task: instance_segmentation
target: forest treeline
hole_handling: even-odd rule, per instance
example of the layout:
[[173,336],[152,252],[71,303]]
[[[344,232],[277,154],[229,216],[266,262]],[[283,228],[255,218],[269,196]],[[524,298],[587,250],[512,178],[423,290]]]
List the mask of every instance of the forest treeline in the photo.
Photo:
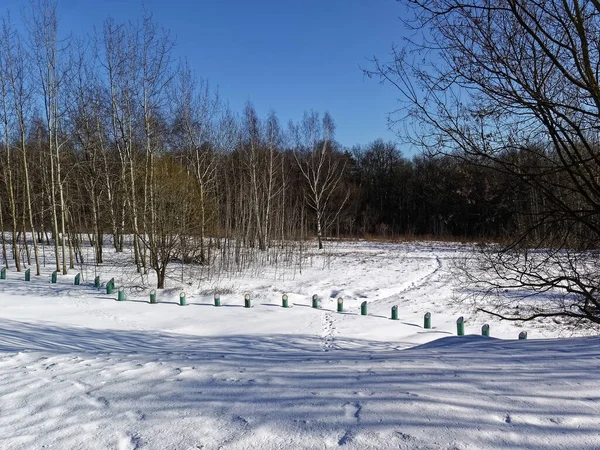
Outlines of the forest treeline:
[[[335,140],[335,122],[328,113],[306,112],[298,123],[281,124],[274,111],[261,118],[251,103],[239,112],[231,111],[210,84],[193,73],[186,63],[174,59],[172,37],[147,14],[137,22],[118,23],[109,18],[90,37],[59,38],[55,3],[48,0],[35,1],[24,19],[26,32],[19,32],[8,15],[2,18],[0,37],[0,221],[3,264],[21,269],[22,261],[39,269],[38,243],[54,245],[56,269],[66,273],[80,254],[83,239],[95,247],[95,262],[102,262],[105,236],[118,252],[123,251],[124,236],[133,236],[134,259],[139,271],[156,270],[159,287],[163,287],[167,264],[174,258],[208,265],[208,251],[214,239],[259,251],[289,240],[316,238],[319,247],[327,237],[424,235],[496,240],[518,226],[515,209],[536,211],[536,193],[507,174],[450,156],[418,156],[406,159],[396,145],[378,140],[364,147],[342,148]],[[532,163],[517,154],[502,155],[528,168]]]

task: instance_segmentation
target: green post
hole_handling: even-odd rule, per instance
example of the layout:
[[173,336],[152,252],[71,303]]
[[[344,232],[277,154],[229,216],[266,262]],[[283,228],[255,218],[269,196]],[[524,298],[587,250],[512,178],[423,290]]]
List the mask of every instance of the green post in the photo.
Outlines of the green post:
[[5,280],[6,278],[6,269],[4,266],[0,271],[0,278],[1,280]]
[[111,295],[114,291],[114,278],[112,278],[106,285],[106,291],[107,295]]
[[180,306],[187,306],[186,298],[185,296],[185,292],[183,291],[181,291],[180,296]]
[[519,334],[518,339],[521,340],[526,340],[527,338],[527,332],[525,331],[523,331]]
[[282,297],[282,307],[285,308],[289,308],[289,305],[288,298],[287,294],[283,294]]
[[312,296],[312,308],[318,309],[319,307],[319,301],[317,293]]
[[251,304],[250,295],[249,293],[245,293],[244,298],[244,307],[247,308],[251,308]]
[[74,281],[74,285],[80,285],[81,276],[79,272],[75,277]]
[[94,284],[95,288],[99,289],[101,285],[100,281],[100,277],[98,276],[96,276],[94,280]]
[[51,277],[51,282],[52,284],[56,284],[57,282],[57,271],[53,271]]
[[155,291],[154,289],[150,291],[150,303],[152,304],[156,304],[157,302],[157,298],[156,289]]
[[393,306],[391,310],[391,319],[394,320],[399,320],[398,317],[398,306]]
[[427,329],[431,329],[431,314],[432,313],[428,312],[424,315],[424,328]]
[[118,301],[125,301],[125,293],[124,288],[122,285],[118,290]]
[[490,337],[489,336],[489,328],[490,328],[488,324],[484,324],[482,327],[482,336]]
[[220,299],[220,295],[219,293],[215,293],[214,296],[214,306],[216,307],[220,307],[221,305]]
[[343,298],[341,297],[337,299],[337,312],[343,312]]
[[462,316],[458,318],[456,324],[457,322],[457,335],[459,336],[463,336],[464,334],[464,319]]
[[365,300],[361,305],[361,315],[366,316],[367,314],[367,303]]
[[27,269],[25,272],[25,281],[27,281],[27,282],[31,280],[30,269]]

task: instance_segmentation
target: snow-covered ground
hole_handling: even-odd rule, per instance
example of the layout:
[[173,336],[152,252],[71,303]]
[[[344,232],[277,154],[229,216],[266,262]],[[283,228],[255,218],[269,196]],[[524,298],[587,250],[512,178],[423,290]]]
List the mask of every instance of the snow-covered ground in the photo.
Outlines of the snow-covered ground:
[[[174,265],[168,289],[158,293],[159,304],[148,303],[149,289],[113,254],[102,267],[80,267],[85,280],[81,286],[73,286],[74,270],[50,285],[50,268],[27,284],[20,273],[9,271],[6,280],[0,280],[0,448],[5,449],[345,449],[519,449],[600,449],[600,337],[563,337],[564,331],[553,323],[518,325],[476,315],[454,302],[461,287],[453,285],[452,261],[470,250],[464,246],[435,243],[394,244],[355,242],[330,245],[324,252],[305,253],[302,266],[269,266],[230,276],[195,278],[193,267],[184,267],[184,283],[177,282],[179,268]],[[125,303],[92,286],[95,272],[106,282],[111,275],[128,290]],[[464,315],[466,336],[456,337],[456,318]],[[423,313],[432,313],[432,329],[423,329]],[[212,290],[221,291],[221,308],[213,306]],[[480,337],[483,321],[490,324],[491,338]],[[311,295],[320,295],[321,309],[311,309]],[[189,306],[178,306],[180,290],[184,288]],[[291,309],[281,308],[281,294],[288,293]],[[390,309],[397,304],[400,321],[390,320]],[[245,292],[251,293],[252,309],[243,308]],[[360,316],[360,304],[367,300],[369,316]],[[344,299],[344,313],[336,312],[338,296]],[[529,340],[516,339],[520,331],[528,330]]]

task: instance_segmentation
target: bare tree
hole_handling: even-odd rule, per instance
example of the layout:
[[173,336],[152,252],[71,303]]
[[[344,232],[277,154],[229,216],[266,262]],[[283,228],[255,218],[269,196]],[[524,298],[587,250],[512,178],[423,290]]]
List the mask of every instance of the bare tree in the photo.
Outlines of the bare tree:
[[279,157],[278,152],[281,139],[281,132],[275,113],[271,112],[266,122],[261,122],[252,104],[247,104],[244,115],[243,161],[245,167],[244,180],[248,187],[248,202],[253,219],[252,228],[260,250],[265,250],[269,247],[274,198],[278,195],[281,183],[279,179],[278,162]]
[[160,192],[155,191],[154,174],[154,161],[165,140],[165,136],[160,136],[161,132],[166,134],[166,128],[163,124],[161,114],[167,100],[167,92],[172,81],[174,74],[171,68],[171,56],[174,43],[170,36],[168,31],[159,27],[150,14],[144,14],[141,27],[139,51],[141,91],[140,96],[142,108],[144,136],[144,148],[146,156],[144,187],[144,211],[142,228],[148,235],[146,242],[150,245],[150,250],[160,244],[155,240],[156,232],[156,211],[155,207],[156,197]]
[[[514,183],[520,183],[539,199],[532,210],[518,209],[523,226],[507,246],[490,248],[469,275],[472,281],[489,287],[487,299],[493,299],[490,305],[478,308],[507,319],[526,320],[541,317],[562,317],[600,323],[600,293],[594,251],[600,244],[600,86],[597,69],[600,65],[600,3],[593,0],[466,0],[402,0],[408,11],[406,25],[415,31],[414,36],[404,47],[395,50],[392,61],[374,60],[375,68],[368,73],[396,86],[402,95],[402,116],[397,118],[407,125],[407,139],[434,152],[443,152],[511,177]],[[531,301],[541,294],[557,297],[559,301]]]
[[9,267],[7,250],[6,245],[4,230],[4,222],[2,205],[0,203],[0,237],[2,241],[2,261],[4,265],[5,269]]
[[281,129],[275,112],[271,111],[264,126],[264,144],[266,148],[264,158],[264,169],[262,172],[264,178],[265,190],[263,203],[263,217],[264,217],[262,234],[265,238],[267,247],[270,246],[271,230],[274,221],[275,211],[274,205],[276,200],[282,192],[284,188],[284,173],[279,171],[280,166],[284,163],[280,151],[283,138]]
[[12,228],[11,239],[12,252],[15,265],[17,271],[21,272],[21,266],[17,240],[18,232],[16,203],[17,204],[14,179],[14,170],[16,165],[13,161],[13,154],[14,152],[11,133],[14,126],[14,117],[11,106],[12,106],[10,87],[10,81],[7,75],[7,67],[10,63],[7,47],[10,45],[9,41],[11,37],[4,32],[0,39],[0,120],[2,124],[4,159],[2,167],[8,200]]
[[[111,137],[118,154],[120,165],[120,185],[123,189],[120,198],[120,210],[119,215],[121,222],[117,226],[121,229],[116,233],[122,236],[126,226],[126,215],[130,215],[133,234],[134,254],[135,263],[139,273],[145,262],[141,253],[140,237],[141,233],[140,214],[137,187],[137,157],[136,138],[138,134],[140,99],[139,95],[140,77],[139,42],[139,29],[132,24],[117,24],[111,19],[104,21],[103,34],[103,52],[100,56],[102,65],[106,72],[110,102],[111,132]],[[122,250],[122,246],[115,242],[118,250]],[[112,210],[113,219],[117,216],[117,212]],[[109,179],[106,184],[111,184]]]
[[148,234],[141,236],[141,240],[149,252],[149,265],[157,274],[157,289],[164,289],[168,265],[176,254],[181,255],[181,237],[194,231],[194,225],[195,213],[194,204],[197,199],[193,194],[194,179],[191,174],[187,173],[182,165],[177,163],[169,154],[164,156],[155,158],[153,182],[152,188],[156,193],[153,205],[153,210],[154,219],[152,235]]
[[307,185],[305,196],[308,205],[314,212],[319,250],[323,248],[323,234],[333,222],[345,204],[347,195],[333,214],[326,214],[333,195],[338,189],[345,170],[345,160],[338,158],[333,149],[332,141],[335,128],[332,117],[327,112],[321,121],[315,111],[305,114],[300,127],[296,131],[298,138],[298,147],[294,154],[298,165]]
[[[61,121],[63,117],[64,111],[61,107],[61,92],[66,74],[65,68],[61,66],[61,59],[65,48],[59,47],[56,3],[51,0],[31,0],[29,23],[31,53],[34,59],[38,73],[37,80],[44,105],[48,144],[50,173],[50,193],[52,212],[52,222],[55,246],[56,271],[61,269],[60,255],[62,254],[62,273],[67,274],[65,241],[67,237],[66,230],[66,207],[63,186],[64,182],[61,164],[61,149],[66,142],[61,131]],[[61,254],[58,249],[59,241],[61,245]]]
[[217,92],[212,92],[209,83],[203,80],[197,81],[186,62],[179,71],[177,83],[173,83],[172,101],[175,133],[178,137],[177,143],[186,151],[187,161],[195,178],[199,197],[200,219],[199,230],[200,264],[204,265],[208,264],[205,240],[207,225],[215,208],[210,209],[210,203],[214,202],[215,184],[218,165],[218,160],[214,145],[216,129],[216,121],[220,108],[220,100]]
[[37,276],[40,276],[40,268],[39,255],[36,237],[36,229],[34,225],[34,215],[27,152],[27,126],[30,119],[30,112],[33,102],[33,96],[31,92],[31,68],[28,62],[29,58],[24,46],[22,37],[14,28],[9,19],[3,19],[2,24],[2,39],[4,43],[6,70],[5,75],[9,83],[12,94],[12,110],[17,124],[15,132],[18,136],[17,140],[22,162],[24,178],[23,182],[25,191],[25,209],[32,237]]
[[[71,102],[70,118],[73,128],[72,132],[74,144],[77,148],[79,157],[77,171],[89,195],[84,201],[91,206],[91,225],[93,229],[92,243],[95,250],[95,259],[98,264],[103,262],[103,232],[101,214],[103,210],[101,200],[106,189],[112,195],[111,186],[105,183],[107,175],[102,172],[106,162],[106,155],[104,149],[108,125],[103,117],[104,109],[102,103],[104,99],[101,93],[101,84],[97,77],[97,72],[92,60],[87,53],[87,44],[80,40],[73,53],[75,76],[70,90]],[[114,220],[113,225],[116,229],[116,224]]]

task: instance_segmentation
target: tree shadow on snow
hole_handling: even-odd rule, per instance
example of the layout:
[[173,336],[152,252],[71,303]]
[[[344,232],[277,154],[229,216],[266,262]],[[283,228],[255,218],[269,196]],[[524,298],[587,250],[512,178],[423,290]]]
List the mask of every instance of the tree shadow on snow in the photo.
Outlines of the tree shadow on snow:
[[[109,383],[95,386],[110,403],[158,415],[169,412],[196,410],[217,416],[235,430],[240,427],[270,427],[273,433],[282,428],[296,436],[331,436],[339,445],[354,444],[358,449],[369,436],[391,448],[442,448],[428,446],[426,438],[441,432],[458,442],[467,441],[476,446],[516,448],[528,439],[537,444],[563,438],[571,433],[584,438],[577,443],[590,441],[589,450],[597,441],[598,427],[588,425],[596,418],[600,372],[600,338],[550,340],[508,341],[478,336],[448,337],[406,350],[397,350],[402,343],[377,342],[359,339],[293,334],[258,335],[196,336],[133,330],[103,330],[4,320],[0,320],[0,352],[14,354],[20,352],[39,353],[46,357],[79,357],[90,361],[89,383],[97,382],[98,370],[94,365],[106,358],[105,370],[113,370]],[[577,398],[571,394],[577,385]]]

